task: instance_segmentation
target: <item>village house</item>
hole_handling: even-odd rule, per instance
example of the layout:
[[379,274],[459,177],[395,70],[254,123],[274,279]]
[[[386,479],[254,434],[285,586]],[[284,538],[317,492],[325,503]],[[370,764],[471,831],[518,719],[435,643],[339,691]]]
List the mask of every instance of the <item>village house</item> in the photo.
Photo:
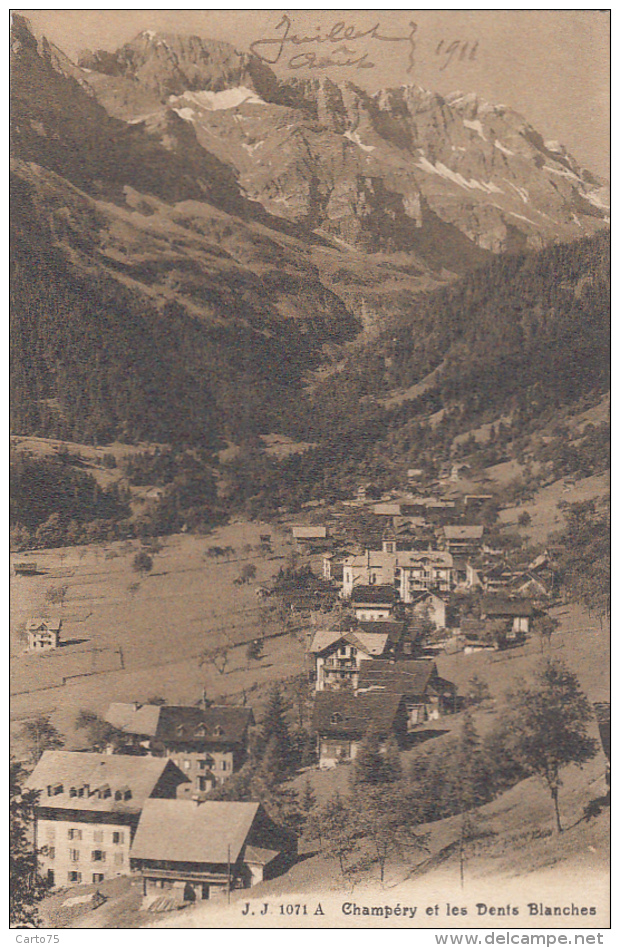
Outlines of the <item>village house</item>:
[[446,622],[447,610],[445,600],[431,591],[427,590],[414,596],[410,603],[411,611],[413,615],[425,618],[432,624],[435,630],[446,629]]
[[392,617],[398,596],[393,586],[387,585],[358,585],[351,592],[350,603],[359,621],[368,622],[376,620],[384,620]]
[[528,635],[530,628],[530,622],[535,613],[535,609],[531,601],[526,599],[508,599],[496,597],[484,597],[481,603],[481,618],[485,619],[506,621],[508,630],[507,638],[511,640],[518,636]]
[[424,473],[423,469],[417,468],[409,468],[407,471],[407,482],[410,484],[416,483],[424,477]]
[[[343,690],[354,691],[357,687],[359,671],[363,663],[380,656],[397,653],[403,633],[403,623],[390,623],[391,628],[387,631],[379,632],[370,632],[359,629],[341,630],[322,630],[315,633],[309,650],[315,661],[315,688],[317,692],[332,690]],[[375,623],[384,627],[388,623]],[[368,629],[371,623],[367,623],[364,628]]]
[[35,808],[34,845],[40,852],[40,872],[51,885],[58,886],[99,883],[116,876],[128,874],[130,869],[130,847],[143,806],[149,798],[174,798],[178,787],[187,779],[171,761],[146,757],[62,751],[45,751],[35,769],[27,780],[27,788],[41,793]]
[[428,499],[425,504],[425,518],[427,522],[431,522],[435,524],[445,524],[455,517],[457,502],[443,499],[438,500]]
[[404,695],[407,712],[407,725],[409,732],[420,724],[437,719],[443,714],[455,709],[456,686],[438,675],[435,662],[428,659],[395,661],[380,659],[365,664],[360,671],[358,687],[358,695],[369,694],[392,696]]
[[394,584],[396,562],[397,558],[396,553],[392,552],[366,550],[364,554],[346,557],[343,561],[343,586],[341,592],[341,597],[346,599],[350,598],[354,588],[361,585],[366,586],[372,585],[385,586]]
[[216,897],[236,888],[247,888],[273,877],[290,865],[297,851],[297,840],[291,833],[274,823],[259,802],[242,802],[152,799],[145,803],[131,850],[131,869],[141,876],[144,896],[165,895],[180,902],[189,902]]
[[246,758],[248,728],[254,723],[252,709],[228,705],[192,706],[142,705],[138,703],[113,703],[104,717],[108,723],[128,736],[129,742],[154,756],[172,759],[189,781],[184,793],[206,793],[222,783],[242,766]]
[[451,554],[444,551],[428,550],[430,551],[413,551],[399,553],[395,571],[395,579],[402,603],[411,603],[419,592],[430,590],[437,592],[449,592],[453,585],[453,558]]
[[525,572],[515,575],[512,579],[512,585],[515,593],[522,597],[542,600],[547,599],[551,596],[552,588],[551,583],[534,574]]
[[514,580],[515,576],[515,571],[502,561],[486,565],[480,568],[478,572],[484,592],[492,595],[495,593],[504,593],[504,598],[506,597],[508,588]]
[[394,517],[401,515],[401,504],[396,501],[385,501],[374,505],[373,510],[374,514],[378,516]]
[[317,735],[319,768],[331,768],[342,762],[355,759],[361,742],[371,727],[381,744],[393,736],[400,744],[405,741],[408,729],[408,716],[404,696],[379,692],[373,692],[357,695],[344,692],[322,691],[315,696],[313,719],[313,729]]
[[322,561],[322,574],[324,579],[333,583],[342,583],[343,579],[343,558],[331,553],[324,553]]
[[62,620],[58,618],[53,619],[49,618],[34,618],[28,621],[26,628],[26,632],[28,640],[28,650],[36,652],[43,651],[47,651],[58,648],[60,644],[60,633],[62,625]]
[[443,531],[443,541],[445,548],[451,553],[455,555],[465,555],[473,553],[477,551],[481,545],[485,526],[479,525],[453,524],[444,526]]
[[310,548],[323,547],[327,544],[329,532],[327,526],[315,525],[295,525],[291,528],[297,551],[304,552]]
[[494,496],[491,494],[465,494],[463,498],[463,503],[465,510],[470,511],[475,510],[479,510],[487,504],[494,501]]

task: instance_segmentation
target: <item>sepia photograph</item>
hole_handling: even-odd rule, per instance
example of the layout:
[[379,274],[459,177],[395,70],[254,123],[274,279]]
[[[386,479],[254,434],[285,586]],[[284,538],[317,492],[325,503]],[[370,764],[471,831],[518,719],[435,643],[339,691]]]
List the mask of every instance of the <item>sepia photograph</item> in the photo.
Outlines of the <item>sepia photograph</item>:
[[506,945],[520,928],[520,944],[602,945],[611,925],[610,838],[610,123],[611,10],[412,10],[38,9],[10,11],[10,929],[486,929],[472,945]]

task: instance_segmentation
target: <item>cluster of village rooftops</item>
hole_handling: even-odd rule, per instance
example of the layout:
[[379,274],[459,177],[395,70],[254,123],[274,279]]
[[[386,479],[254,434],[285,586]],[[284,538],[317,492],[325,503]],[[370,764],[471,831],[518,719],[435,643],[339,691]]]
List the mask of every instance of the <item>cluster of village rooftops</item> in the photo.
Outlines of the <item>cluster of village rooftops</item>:
[[[342,550],[326,525],[306,524],[291,527],[298,549],[320,559],[323,585],[340,605],[323,616],[308,635],[309,676],[314,685],[313,729],[316,735],[318,767],[328,768],[353,759],[371,728],[381,745],[393,738],[403,747],[415,731],[458,707],[457,688],[439,675],[434,658],[438,652],[510,645],[523,639],[551,588],[553,566],[550,554],[542,554],[524,570],[513,571],[485,541],[484,525],[441,522],[455,517],[454,502],[413,500],[408,511],[403,503],[384,502],[373,507],[385,524],[381,549]],[[274,822],[259,803],[209,800],[209,792],[241,768],[247,758],[249,729],[254,723],[252,710],[244,706],[210,704],[205,699],[191,706],[112,703],[104,717],[124,739],[99,752],[46,751],[27,782],[39,793],[35,825],[42,867],[51,883],[58,886],[98,883],[113,876],[138,873],[146,897],[210,898],[234,888],[250,886],[281,872],[295,859],[297,841],[291,833]],[[58,644],[62,625],[54,620],[34,619],[27,630],[32,650],[52,648]],[[475,589],[481,591],[475,616],[454,609],[454,600]],[[486,502],[488,497],[466,497],[461,510]],[[258,595],[274,592],[259,588]]]

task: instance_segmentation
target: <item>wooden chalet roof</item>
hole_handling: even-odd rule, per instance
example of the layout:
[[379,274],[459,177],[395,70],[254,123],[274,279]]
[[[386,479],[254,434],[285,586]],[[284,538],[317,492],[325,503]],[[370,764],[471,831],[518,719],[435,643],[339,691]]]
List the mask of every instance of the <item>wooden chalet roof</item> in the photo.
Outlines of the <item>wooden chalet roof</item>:
[[521,617],[530,617],[534,615],[535,609],[531,601],[522,599],[507,599],[486,597],[482,599],[481,610],[482,614],[491,617],[495,616],[500,617],[508,617],[512,616]]
[[354,695],[337,691],[322,691],[316,693],[314,702],[313,723],[314,730],[323,735],[344,734],[361,737],[372,726],[379,735],[389,733],[393,728],[397,714],[404,700],[404,696],[400,694],[371,693]]
[[359,632],[367,633],[371,635],[383,634],[387,634],[390,643],[400,641],[406,624],[402,621],[398,621],[391,619],[382,619],[380,620],[374,620],[360,621],[358,626]]
[[228,744],[243,744],[247,729],[254,721],[252,709],[225,705],[203,708],[196,706],[159,706],[115,703],[111,705],[106,714],[106,721],[125,733],[155,738],[164,742],[202,742]]
[[372,694],[374,690],[378,694],[404,695],[408,697],[419,696],[429,693],[454,692],[454,685],[438,677],[435,662],[427,659],[417,660],[402,660],[392,661],[379,659],[363,663],[360,669],[358,684],[358,693],[367,689],[366,694]]
[[[180,783],[186,779],[170,760],[146,756],[114,755],[65,751],[45,751],[35,769],[27,780],[28,788],[42,792],[37,806],[62,810],[135,813],[139,811],[153,791],[167,768],[178,775]],[[70,791],[82,789],[83,793],[80,797]],[[106,789],[111,792],[109,796],[100,796]],[[114,798],[117,792],[122,794],[122,800]]]
[[40,617],[35,617],[28,620],[26,627],[27,632],[40,631],[59,631],[63,622],[60,618]]
[[291,527],[294,538],[299,539],[327,539],[327,529],[325,526],[299,525],[295,525]]
[[484,531],[484,526],[480,525],[467,525],[462,524],[458,525],[446,525],[444,528],[444,534],[447,540],[469,539],[473,540],[482,538]]
[[226,865],[229,859],[234,864],[238,858],[251,830],[261,805],[256,802],[204,801],[169,799],[150,799],[145,803],[132,846],[131,857],[141,859]]
[[392,586],[386,585],[360,585],[353,588],[351,595],[351,601],[352,605],[392,605],[396,599],[396,591]]
[[336,630],[318,631],[315,635],[310,647],[310,652],[319,655],[341,642],[352,646],[364,652],[369,656],[382,655],[387,647],[393,640],[390,633],[384,631],[370,632],[359,629],[344,632]]

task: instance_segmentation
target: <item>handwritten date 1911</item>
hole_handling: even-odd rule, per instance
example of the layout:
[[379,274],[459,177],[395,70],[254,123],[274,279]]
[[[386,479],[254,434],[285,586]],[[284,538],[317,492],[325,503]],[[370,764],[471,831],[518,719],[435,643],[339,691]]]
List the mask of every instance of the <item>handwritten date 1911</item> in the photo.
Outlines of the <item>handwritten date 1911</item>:
[[471,42],[457,39],[447,43],[442,39],[438,44],[435,51],[435,55],[443,60],[439,71],[445,70],[452,63],[457,62],[471,62],[476,59],[479,46],[479,41]]

